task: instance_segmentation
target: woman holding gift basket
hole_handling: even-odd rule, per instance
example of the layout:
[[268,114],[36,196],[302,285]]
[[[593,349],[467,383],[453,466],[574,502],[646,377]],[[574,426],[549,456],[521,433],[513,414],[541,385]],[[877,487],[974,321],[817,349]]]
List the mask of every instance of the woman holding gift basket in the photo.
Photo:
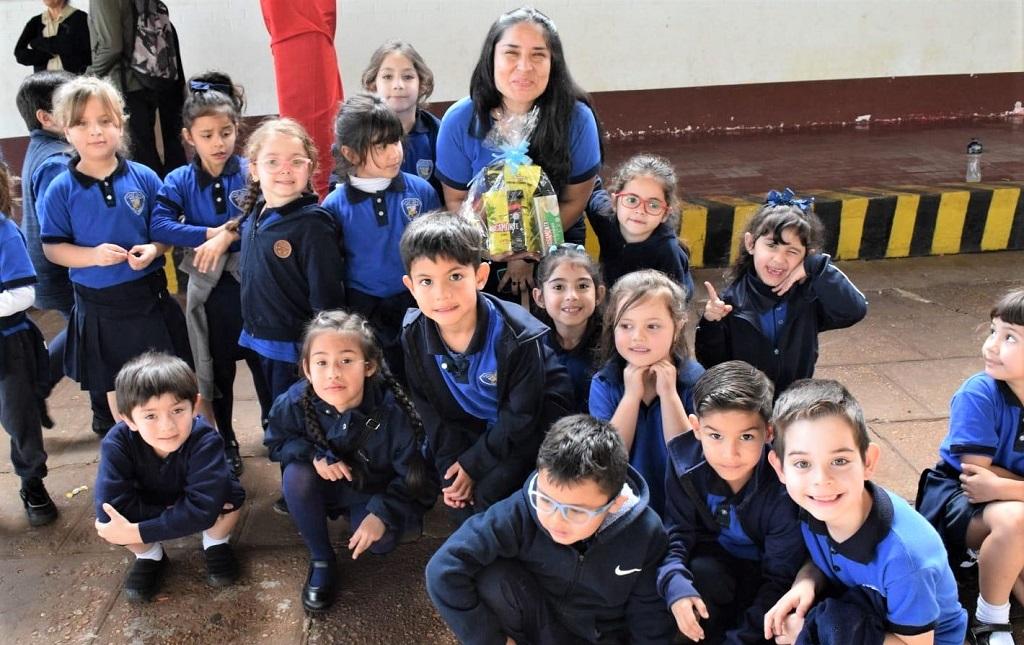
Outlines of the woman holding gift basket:
[[445,114],[438,133],[436,172],[443,185],[446,205],[450,211],[470,210],[488,225],[491,257],[510,261],[494,266],[486,290],[509,299],[520,300],[533,288],[533,262],[555,242],[566,240],[582,244],[585,230],[581,217],[601,165],[603,153],[599,125],[588,95],[576,85],[567,67],[560,38],[552,20],[533,8],[524,7],[501,15],[490,28],[471,79],[470,96],[455,103]]

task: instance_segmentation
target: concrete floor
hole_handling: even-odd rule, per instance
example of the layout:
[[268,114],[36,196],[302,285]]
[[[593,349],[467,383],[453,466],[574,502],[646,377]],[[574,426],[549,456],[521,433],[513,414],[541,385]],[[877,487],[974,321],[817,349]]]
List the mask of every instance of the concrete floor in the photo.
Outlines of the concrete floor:
[[[436,511],[429,516],[425,538],[382,559],[367,554],[357,561],[343,563],[344,589],[334,609],[323,619],[306,618],[297,597],[306,572],[306,552],[290,520],[269,509],[278,492],[279,470],[268,462],[261,444],[257,407],[243,367],[236,384],[236,427],[247,465],[242,479],[249,496],[235,540],[245,570],[239,584],[226,589],[207,588],[198,539],[179,540],[168,546],[172,565],[162,593],[151,605],[129,605],[120,590],[129,559],[125,551],[108,546],[94,535],[91,490],[69,497],[65,494],[82,485],[92,486],[96,470],[97,440],[89,428],[88,401],[72,382],[62,382],[49,402],[57,427],[45,433],[51,473],[46,481],[62,514],[58,522],[46,528],[29,529],[17,496],[18,480],[10,468],[6,444],[0,452],[0,532],[0,632],[7,643],[216,642],[331,643],[449,643],[454,641],[426,598],[422,582],[422,567],[449,531],[444,516]],[[875,441],[884,448],[878,481],[912,500],[920,470],[936,462],[938,446],[946,430],[948,399],[965,377],[981,369],[980,350],[992,301],[1011,286],[1021,286],[1024,252],[846,263],[840,265],[871,301],[868,318],[854,328],[822,335],[818,375],[842,380],[863,403]],[[706,279],[721,285],[721,270],[697,271],[696,284]],[[51,335],[57,320],[46,315],[40,320]],[[340,521],[335,528],[339,543],[346,529]],[[695,314],[705,295],[700,288],[694,306]],[[1024,638],[1023,621],[1018,620],[1018,638]]]

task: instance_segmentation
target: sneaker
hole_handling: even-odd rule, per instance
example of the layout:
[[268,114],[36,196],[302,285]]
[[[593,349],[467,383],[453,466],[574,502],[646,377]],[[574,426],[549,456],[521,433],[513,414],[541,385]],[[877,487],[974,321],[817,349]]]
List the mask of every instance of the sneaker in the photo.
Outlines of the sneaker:
[[218,587],[230,586],[239,578],[239,564],[229,543],[225,543],[212,546],[204,550],[207,570],[207,581],[211,586]]
[[225,444],[225,457],[235,477],[240,477],[244,469],[243,461],[241,457],[238,443],[236,441],[232,441]]
[[124,586],[125,595],[130,602],[149,602],[159,590],[168,561],[167,553],[159,560],[137,558],[129,570]]
[[273,503],[272,507],[274,511],[280,514],[285,515],[290,515],[289,510],[285,498],[280,497]]
[[41,478],[24,479],[20,494],[30,526],[37,527],[49,524],[56,520],[58,516],[58,510],[44,486]]

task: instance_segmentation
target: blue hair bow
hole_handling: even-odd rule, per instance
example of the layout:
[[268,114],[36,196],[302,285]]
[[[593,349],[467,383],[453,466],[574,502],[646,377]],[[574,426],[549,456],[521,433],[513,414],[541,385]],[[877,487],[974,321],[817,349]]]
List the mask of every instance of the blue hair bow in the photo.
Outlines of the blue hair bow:
[[793,206],[799,209],[805,214],[809,212],[815,201],[814,197],[802,198],[796,198],[794,191],[788,187],[781,192],[775,190],[771,190],[766,197],[765,203],[774,206]]
[[518,173],[519,167],[523,165],[528,165],[532,163],[532,159],[528,155],[529,141],[525,139],[516,144],[503,146],[500,152],[492,153],[495,161],[504,161],[509,167],[513,174]]
[[231,96],[232,92],[232,88],[228,85],[217,83],[212,83],[201,81],[190,81],[190,91],[195,92],[217,91],[225,94]]

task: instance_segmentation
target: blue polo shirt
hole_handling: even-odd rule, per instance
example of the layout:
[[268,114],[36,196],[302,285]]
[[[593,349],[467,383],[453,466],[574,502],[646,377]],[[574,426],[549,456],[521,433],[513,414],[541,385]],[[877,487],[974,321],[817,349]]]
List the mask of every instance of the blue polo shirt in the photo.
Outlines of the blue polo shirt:
[[[15,223],[4,214],[0,212],[0,292],[27,286],[35,285],[37,281],[36,274],[28,253],[24,236]],[[29,324],[25,319],[6,328],[0,328],[0,334],[7,336],[23,330],[29,329]]]
[[402,171],[419,177],[429,183],[435,191],[439,199],[443,199],[442,189],[440,183],[435,174],[436,156],[436,143],[441,121],[430,112],[419,108],[416,113],[416,119],[411,130],[403,139],[403,154]]
[[398,174],[386,189],[373,194],[364,192],[346,183],[338,185],[324,201],[323,206],[337,218],[341,227],[347,268],[346,287],[377,297],[384,298],[405,292],[402,278],[405,273],[399,249],[401,237],[411,220],[422,213],[440,208],[440,202],[434,189],[425,181],[419,177],[402,172]]
[[[229,158],[219,176],[213,177],[202,168],[200,157],[196,155],[192,162],[174,170],[167,175],[158,193],[152,215],[151,232],[152,240],[177,246],[195,248],[206,242],[206,229],[219,227],[230,219],[242,215],[241,206],[246,195],[247,161],[235,155]],[[229,252],[238,252],[241,243],[237,241],[229,247]]]
[[[451,106],[442,119],[437,141],[437,152],[436,172],[442,183],[459,190],[467,190],[471,181],[480,170],[494,161],[499,151],[485,147],[483,139],[473,136],[470,132],[470,126],[474,119],[473,103],[467,96]],[[565,133],[571,161],[570,175],[566,184],[577,184],[597,176],[601,163],[600,138],[593,112],[584,103],[577,101],[568,127]]]
[[[147,166],[119,157],[117,167],[111,175],[99,180],[76,170],[79,159],[77,155],[68,162],[68,172],[57,176],[50,184],[37,208],[40,221],[41,241],[45,244],[67,243],[83,247],[94,247],[104,243],[114,243],[125,249],[151,242],[149,228],[151,213],[161,182],[156,173]],[[69,268],[70,281],[90,288],[100,289],[137,280],[164,267],[164,259],[161,255],[142,271],[134,271],[126,261],[110,266]]]
[[1005,383],[994,379],[981,371],[967,379],[953,396],[950,406],[949,430],[940,447],[941,459],[960,472],[962,456],[973,454],[992,458],[993,464],[1024,476],[1024,418],[1022,414],[1022,403]]
[[950,569],[945,548],[934,528],[905,501],[871,482],[865,482],[865,488],[872,495],[873,505],[864,523],[853,536],[839,544],[829,536],[826,525],[805,512],[801,512],[801,527],[806,545],[815,564],[833,584],[860,588],[877,596],[875,606],[886,608],[886,615],[881,617],[890,633],[905,635],[915,635],[935,630],[935,645],[963,645],[968,617],[959,602],[956,582]]
[[487,298],[477,298],[477,322],[473,337],[464,353],[456,353],[449,349],[442,339],[435,323],[429,322],[427,326],[427,353],[432,355],[445,384],[460,407],[468,414],[485,421],[488,430],[496,423],[498,415],[498,375],[497,346],[500,341],[503,326],[501,315]]
[[[665,504],[664,486],[658,483],[665,481],[668,458],[661,412],[660,397],[656,397],[649,406],[641,402],[632,446],[630,450],[630,463],[644,478],[650,486],[651,495],[650,506],[663,516]],[[612,418],[624,394],[623,373],[625,364],[620,357],[608,362],[592,379],[589,400],[590,414],[599,419],[608,421]],[[688,358],[684,363],[676,358],[677,388],[686,410],[692,410],[692,387],[705,369],[696,361]]]

